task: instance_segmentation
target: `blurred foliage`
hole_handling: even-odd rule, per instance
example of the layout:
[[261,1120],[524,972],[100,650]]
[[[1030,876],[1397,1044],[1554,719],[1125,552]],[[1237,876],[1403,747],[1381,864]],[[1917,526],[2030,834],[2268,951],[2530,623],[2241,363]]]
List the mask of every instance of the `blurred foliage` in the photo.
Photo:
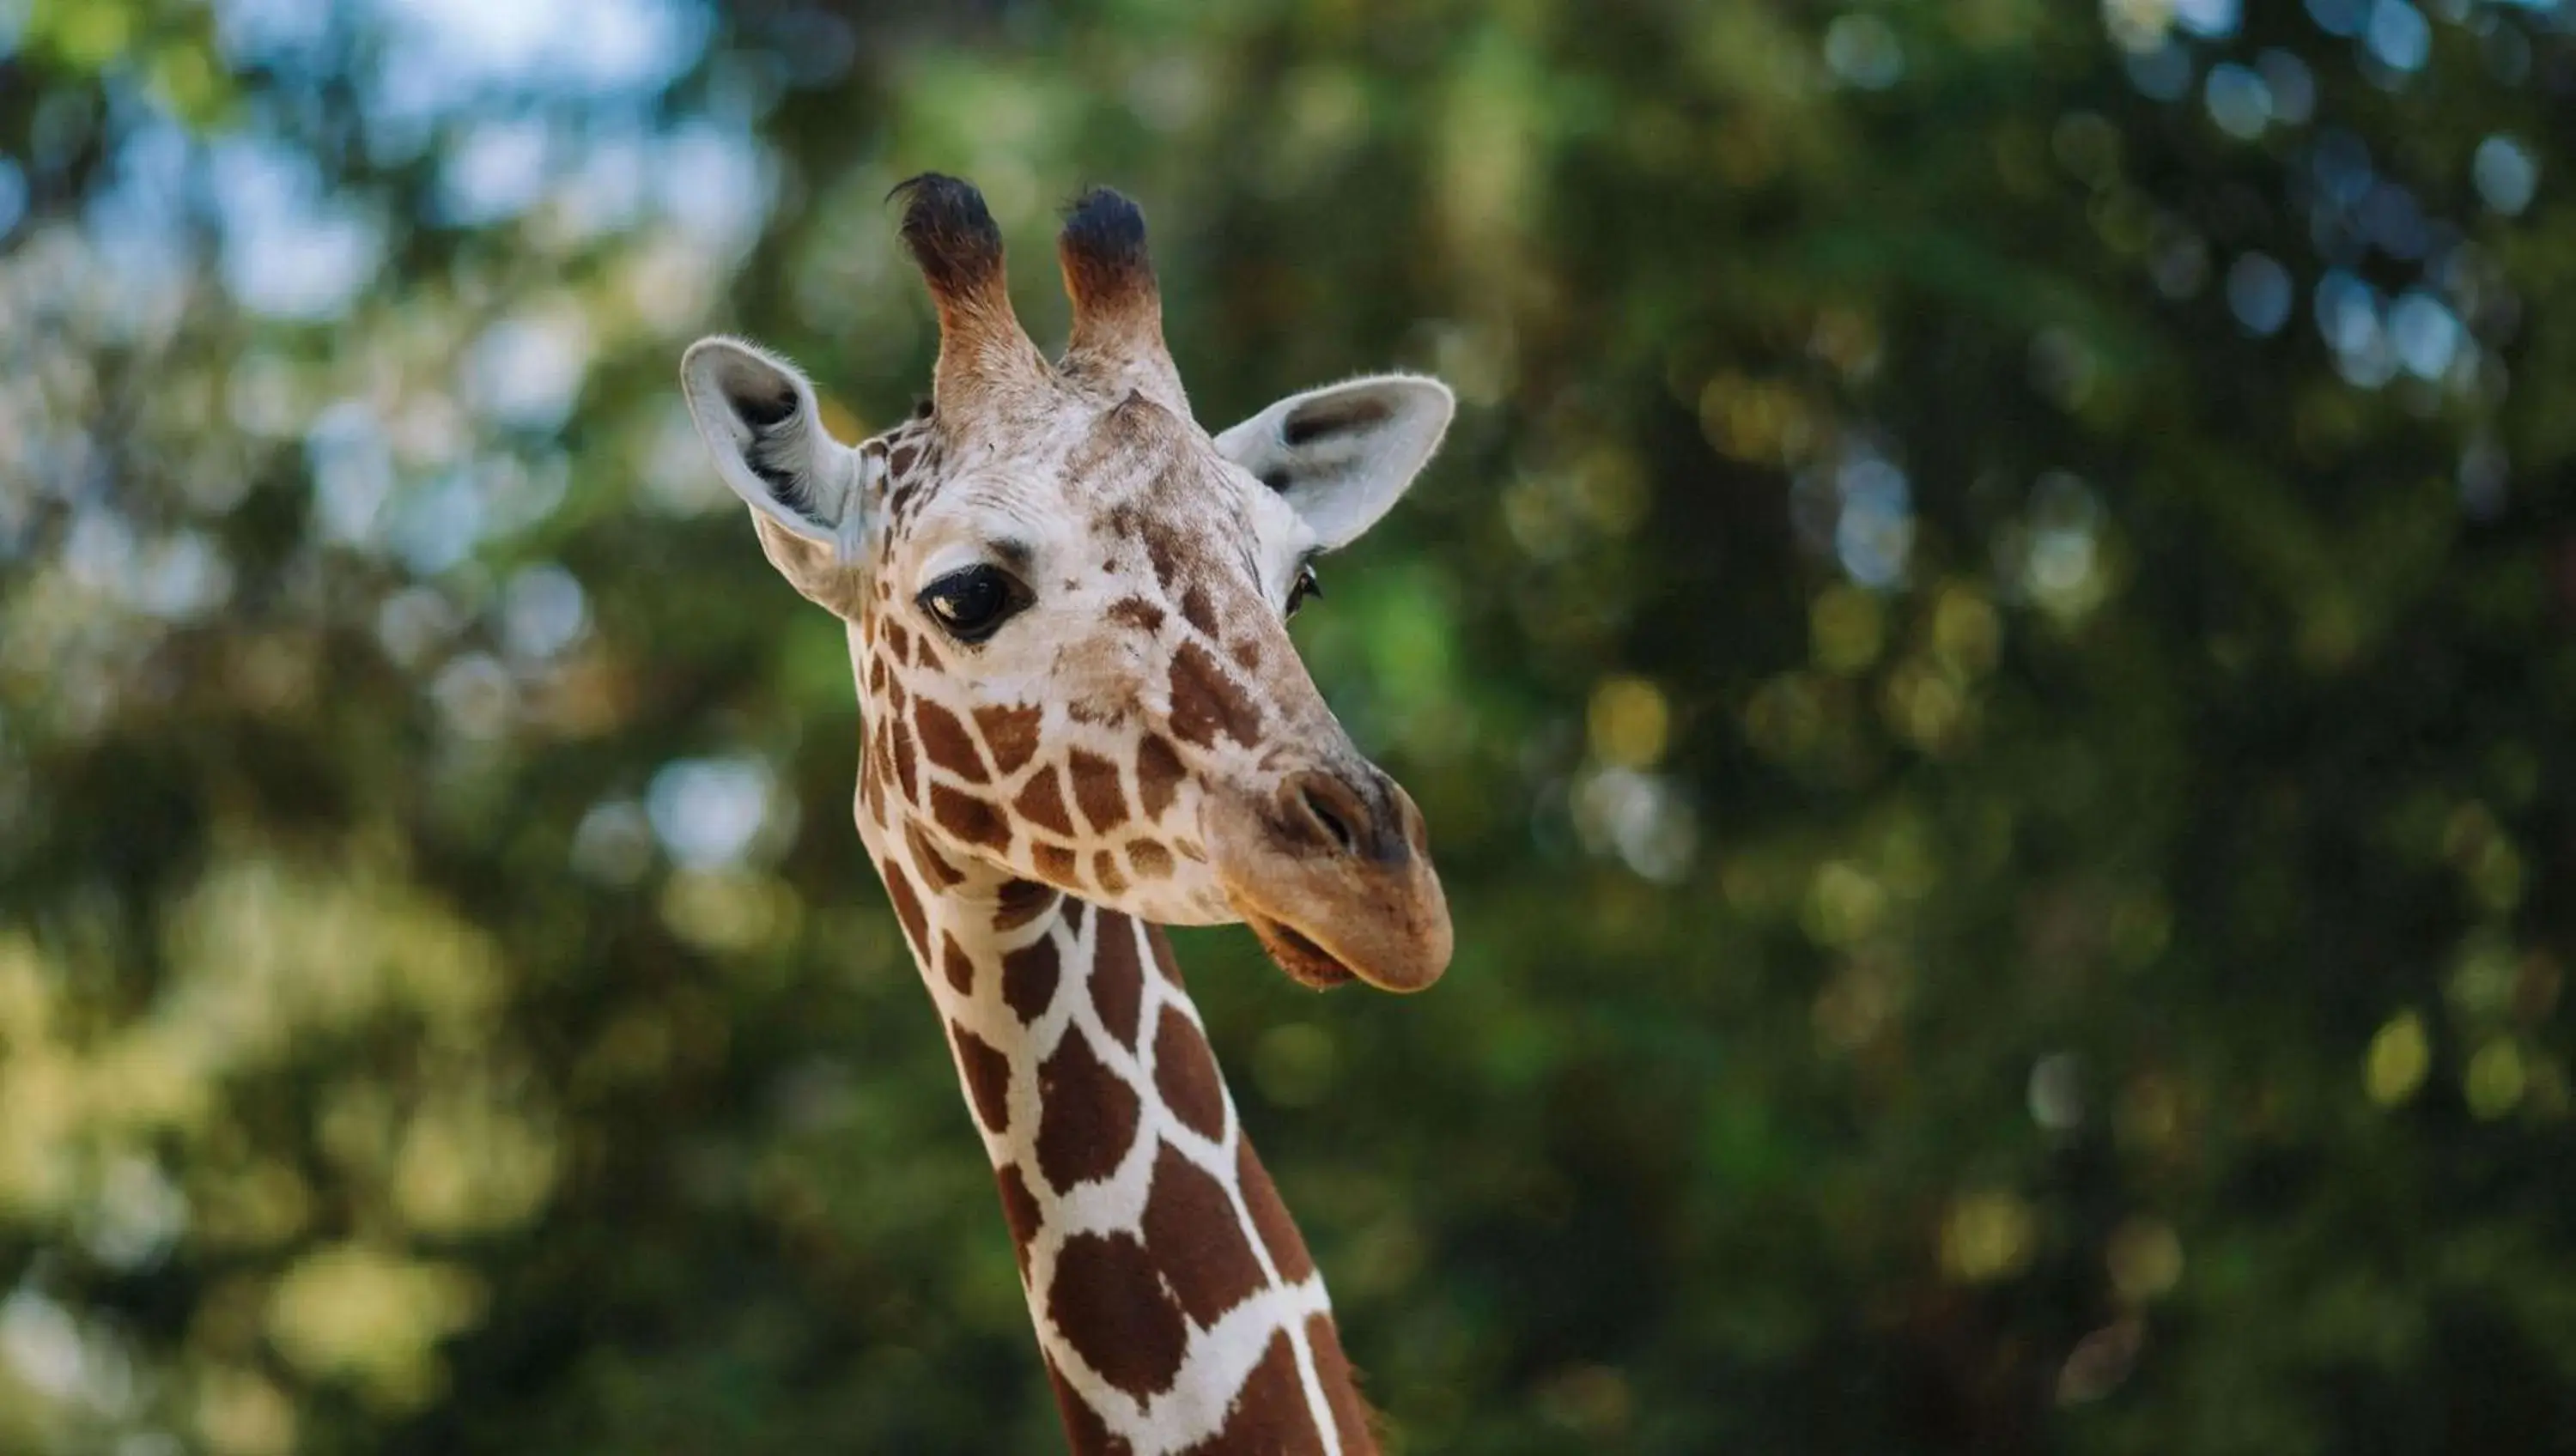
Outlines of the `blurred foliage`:
[[1461,937],[1451,978],[1418,1001],[1296,992],[1233,930],[1182,937],[1222,1054],[1333,1281],[1351,1347],[1404,1452],[2576,1450],[2576,1186],[2564,980],[2576,932],[2576,9],[2556,0],[1948,0],[1940,6],[1752,0],[1102,0],[921,6],[665,0],[0,0],[0,1449],[41,1453],[1050,1451],[1059,1441],[979,1149],[847,813],[857,726],[838,632],[773,578],[685,425],[673,361],[697,332],[749,331],[807,364],[852,432],[904,409],[936,343],[881,197],[924,166],[979,180],[1011,234],[1021,309],[1043,337],[1064,318],[1043,240],[1057,199],[1109,180],[1152,212],[1177,355],[1211,425],[1301,385],[1388,363],[1440,371],[1466,403],[1442,462],[1298,626],[1319,682],[1433,823]]

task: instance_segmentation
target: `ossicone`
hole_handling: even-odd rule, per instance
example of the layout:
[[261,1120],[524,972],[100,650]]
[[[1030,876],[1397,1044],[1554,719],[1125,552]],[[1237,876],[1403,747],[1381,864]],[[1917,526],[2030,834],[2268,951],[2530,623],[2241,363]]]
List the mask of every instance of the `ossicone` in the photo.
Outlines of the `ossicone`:
[[894,185],[887,198],[903,202],[900,237],[934,293],[944,297],[975,292],[1001,281],[1004,255],[1002,235],[977,188],[959,178],[927,171]]
[[1008,295],[1002,234],[978,190],[964,180],[938,173],[923,173],[897,185],[888,195],[903,205],[900,235],[924,277],[939,311],[941,341],[932,395],[948,429],[999,411],[1015,413],[1041,407],[1054,376],[1016,318]]
[[1186,414],[1186,401],[1162,334],[1158,283],[1148,246],[1145,220],[1138,205],[1114,190],[1097,186],[1082,193],[1067,207],[1058,241],[1059,262],[1071,307],[1072,324],[1064,365],[1067,374],[1112,394],[1140,390],[1160,403]]
[[1137,205],[1113,189],[1097,187],[1085,191],[1068,206],[1059,238],[1059,256],[1067,290],[1077,320],[1104,307],[1153,299],[1157,284],[1147,244],[1145,220]]

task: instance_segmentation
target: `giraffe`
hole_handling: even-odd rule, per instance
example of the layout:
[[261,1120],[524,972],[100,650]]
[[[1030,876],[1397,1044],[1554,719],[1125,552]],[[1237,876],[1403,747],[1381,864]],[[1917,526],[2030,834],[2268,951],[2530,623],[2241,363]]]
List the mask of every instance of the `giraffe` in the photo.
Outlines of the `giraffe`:
[[899,426],[851,447],[826,432],[810,381],[787,361],[734,338],[701,339],[683,357],[683,393],[721,477],[748,505],[766,557],[795,589],[845,622],[864,725],[854,815],[938,1014],[995,1177],[1038,1342],[1072,1449],[1079,1453],[1375,1453],[1379,1447],[1314,1262],[1242,1125],[1161,926],[1244,922],[1287,975],[1318,990],[1355,981],[1402,993],[1430,986],[1450,960],[1451,922],[1414,801],[1354,747],[1302,667],[1284,623],[1318,588],[1312,559],[1353,539],[1388,511],[1435,449],[1454,409],[1446,386],[1418,375],[1375,375],[1290,396],[1213,437],[1195,423],[1166,344],[1141,212],[1121,195],[1095,188],[1068,208],[1057,248],[1073,321],[1062,358],[1048,362],[1011,311],[999,229],[971,185],[931,173],[904,184],[901,234],[936,303],[941,337],[931,397]]

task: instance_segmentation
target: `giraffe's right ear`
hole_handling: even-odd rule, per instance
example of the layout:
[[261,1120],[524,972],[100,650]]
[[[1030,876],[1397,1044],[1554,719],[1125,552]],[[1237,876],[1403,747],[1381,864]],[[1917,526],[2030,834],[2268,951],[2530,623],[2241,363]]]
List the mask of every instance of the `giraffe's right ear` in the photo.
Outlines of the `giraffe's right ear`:
[[743,341],[713,336],[691,345],[682,361],[683,388],[691,414],[724,482],[754,510],[788,534],[832,551],[843,565],[856,560],[865,531],[862,503],[865,474],[861,452],[832,438],[821,422],[815,392],[806,377],[788,362]]

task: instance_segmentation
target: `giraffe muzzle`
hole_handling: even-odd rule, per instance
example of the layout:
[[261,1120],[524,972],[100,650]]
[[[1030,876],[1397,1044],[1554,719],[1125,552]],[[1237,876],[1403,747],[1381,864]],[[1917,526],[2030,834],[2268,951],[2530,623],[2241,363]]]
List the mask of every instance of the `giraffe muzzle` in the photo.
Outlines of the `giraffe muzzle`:
[[1356,980],[1388,991],[1409,992],[1428,988],[1445,970],[1453,948],[1453,930],[1419,810],[1400,786],[1365,761],[1349,768],[1319,766],[1289,773],[1270,792],[1211,796],[1204,811],[1207,841],[1228,899],[1276,963],[1297,981],[1322,990]]

